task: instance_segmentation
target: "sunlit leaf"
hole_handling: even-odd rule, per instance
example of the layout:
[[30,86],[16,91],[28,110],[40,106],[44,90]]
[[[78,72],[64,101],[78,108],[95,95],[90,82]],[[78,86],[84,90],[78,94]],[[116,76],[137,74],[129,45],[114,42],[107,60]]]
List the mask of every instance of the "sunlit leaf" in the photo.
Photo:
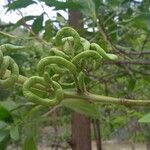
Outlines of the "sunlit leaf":
[[139,119],[139,122],[142,123],[150,123],[150,113],[146,115]]
[[72,99],[68,99],[63,101],[62,101],[61,105],[62,103],[62,105],[71,109],[79,113],[83,114],[88,117],[94,118],[98,118],[100,117],[99,112],[98,106],[94,104],[84,100]]
[[61,24],[65,25],[66,23],[66,21],[64,17],[59,13],[57,13],[57,15],[56,20]]
[[4,107],[5,109],[9,111],[15,108],[17,107],[15,106],[17,106],[15,102],[11,100],[8,100],[0,102],[0,105]]
[[10,136],[13,140],[17,141],[19,139],[19,135],[18,126],[12,126],[10,130]]

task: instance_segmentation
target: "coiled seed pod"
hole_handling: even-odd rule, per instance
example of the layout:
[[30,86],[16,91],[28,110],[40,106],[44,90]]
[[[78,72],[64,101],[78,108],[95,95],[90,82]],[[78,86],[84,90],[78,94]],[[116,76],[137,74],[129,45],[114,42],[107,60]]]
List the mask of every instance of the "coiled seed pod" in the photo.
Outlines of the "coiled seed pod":
[[67,68],[73,75],[76,75],[76,70],[77,70],[75,66],[73,65],[75,64],[73,64],[69,61],[61,57],[57,56],[48,56],[50,57],[46,57],[40,60],[37,66],[38,71],[40,76],[42,76],[44,74],[46,66],[53,64],[58,64],[56,65],[60,66]]
[[[52,64],[52,67],[56,67],[54,66],[57,65],[59,67],[64,67],[65,70],[66,68],[69,72],[70,76],[72,75],[73,76],[72,79],[73,77],[73,82],[76,82],[76,79],[75,78],[77,73],[77,69],[76,66],[69,61],[59,56],[48,56],[50,57],[46,57],[41,60],[40,61],[37,66],[37,69],[40,76],[43,76],[47,66],[51,66]],[[60,70],[59,69],[58,67],[58,70],[56,73],[59,74],[61,73],[57,72]],[[68,84],[69,86],[70,84],[69,82],[69,84],[64,82],[64,85]],[[71,82],[71,85],[73,85],[75,84]],[[64,74],[61,74],[61,76],[64,76]],[[61,83],[62,86],[63,84],[62,82],[58,82]],[[55,68],[53,69],[55,72]]]
[[62,51],[61,51],[56,48],[51,48],[50,50],[50,54],[53,55],[59,56],[64,58],[68,60],[70,59],[68,55],[67,55]]
[[94,43],[91,44],[91,49],[95,49],[104,59],[115,60],[117,60],[118,59],[117,55],[111,54],[106,53],[98,44]]
[[84,51],[87,50],[91,49],[90,48],[90,42],[84,38],[82,37],[80,38],[82,46]]
[[67,54],[72,56],[72,57],[83,51],[91,49],[90,48],[90,42],[88,41],[84,38],[80,37],[80,46],[77,51],[78,52],[74,52],[74,51],[71,46],[72,45],[70,44],[74,42],[74,38],[72,37],[67,37],[62,39],[64,46],[63,48],[65,53],[67,53]]
[[[0,87],[3,88],[7,88],[13,85],[17,80],[19,76],[19,70],[18,66],[12,58],[8,56],[4,56],[3,58],[3,53],[2,51],[10,50],[14,50],[19,49],[24,47],[20,46],[22,47],[18,46],[17,46],[10,44],[4,44],[6,45],[1,45],[0,48]],[[5,73],[8,68],[12,71],[11,72],[10,76],[6,79],[3,78],[5,74]]]
[[78,49],[80,45],[80,37],[78,33],[72,28],[69,27],[65,27],[63,28],[57,32],[55,39],[56,45],[56,46],[60,46],[63,45],[62,40],[65,36],[66,37],[72,36],[74,39],[74,49]]
[[[72,60],[72,63],[77,66],[78,69],[82,70],[85,66],[81,66],[85,64],[87,68],[90,66],[91,63],[92,65],[90,69],[97,69],[97,66],[99,66],[101,58],[102,58],[99,54],[98,52],[91,50],[88,50],[84,51],[75,56]],[[93,62],[88,62],[90,59],[91,57],[91,60],[94,62],[92,63]],[[85,63],[82,62],[85,61]]]
[[0,46],[0,51],[4,52],[2,53],[12,51],[21,50],[25,48],[24,46],[19,46],[11,44],[4,44]]
[[[47,74],[45,74],[44,77],[34,76],[25,81],[24,85],[23,86],[23,93],[28,100],[34,103],[45,106],[54,106],[58,104],[59,104],[60,101],[63,100],[64,96],[63,95],[63,91],[60,85],[56,82],[51,80]],[[52,93],[48,93],[50,94],[45,96],[47,97],[41,97],[32,91],[32,89],[35,84],[40,84],[46,88],[48,87],[48,86],[53,88],[54,92]],[[52,97],[51,99],[52,95],[54,95],[53,98]]]
[[79,85],[79,87],[82,92],[86,92],[86,88],[84,78],[85,80],[85,74],[81,71],[79,74],[78,79],[79,83],[78,81]]

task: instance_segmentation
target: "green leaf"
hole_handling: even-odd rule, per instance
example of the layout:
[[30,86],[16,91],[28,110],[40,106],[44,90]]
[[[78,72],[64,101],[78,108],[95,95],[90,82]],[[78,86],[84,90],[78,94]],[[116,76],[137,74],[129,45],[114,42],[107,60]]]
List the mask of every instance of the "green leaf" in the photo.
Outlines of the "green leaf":
[[28,6],[37,2],[30,0],[17,0],[7,5],[9,11],[10,10],[14,10],[27,7]]
[[31,136],[30,136],[26,137],[26,138],[23,145],[23,150],[38,150],[35,142],[33,137]]
[[26,22],[30,20],[32,20],[38,16],[26,16],[22,18],[16,22],[15,27],[17,27],[24,24],[24,22]]
[[2,121],[0,121],[0,130],[4,128],[8,125],[6,122]]
[[49,41],[53,36],[53,29],[52,22],[49,20],[48,19],[45,23],[45,28],[44,26],[45,30],[43,37],[44,40]]
[[55,10],[59,10],[72,9],[77,9],[81,6],[80,5],[76,3],[71,1],[63,2],[55,0],[41,0],[45,2],[45,4],[51,7],[55,7]]
[[139,119],[139,122],[142,123],[150,123],[150,113],[146,115]]
[[12,126],[10,130],[10,136],[13,140],[17,141],[19,139],[19,135],[18,126]]
[[7,130],[0,130],[0,142],[4,141],[7,137],[8,139],[9,133]]
[[32,26],[32,31],[37,34],[38,32],[39,34],[39,30],[40,32],[43,28],[43,14],[39,15],[41,16],[36,17],[36,18],[33,23]]
[[8,144],[10,141],[9,133],[6,131],[0,131],[0,150],[6,150],[8,145]]
[[95,118],[99,119],[100,115],[99,116],[99,111],[98,107],[99,109],[98,105],[94,104],[84,100],[74,99],[68,99],[61,102],[62,105],[71,109],[79,113],[83,114],[88,117]]
[[130,78],[129,81],[128,85],[128,89],[131,93],[134,89],[136,84],[136,80],[132,78]]
[[0,106],[0,120],[2,120],[8,122],[12,122],[13,120],[10,112],[5,108],[1,105]]
[[0,102],[1,107],[2,106],[9,111],[10,111],[15,108],[17,107],[17,105],[14,101],[10,100],[8,100]]
[[60,24],[65,25],[66,25],[66,21],[64,17],[59,13],[57,13],[57,15],[56,19]]

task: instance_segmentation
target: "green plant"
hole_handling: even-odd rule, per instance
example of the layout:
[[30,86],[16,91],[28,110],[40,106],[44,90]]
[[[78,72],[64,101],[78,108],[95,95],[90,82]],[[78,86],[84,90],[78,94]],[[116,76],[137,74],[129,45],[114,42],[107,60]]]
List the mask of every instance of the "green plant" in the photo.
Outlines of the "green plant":
[[15,84],[21,84],[24,96],[30,101],[35,104],[44,106],[52,108],[56,106],[65,106],[79,112],[91,117],[95,118],[99,118],[99,111],[96,105],[101,103],[106,104],[118,104],[128,106],[150,106],[150,100],[133,100],[122,98],[116,98],[105,96],[93,94],[89,92],[87,88],[87,83],[91,81],[85,73],[89,71],[93,72],[100,68],[101,62],[105,59],[112,61],[119,59],[116,55],[106,53],[98,44],[89,42],[85,39],[79,36],[79,34],[73,29],[69,27],[64,27],[57,33],[54,39],[53,43],[54,47],[49,50],[50,56],[45,57],[41,59],[37,65],[37,71],[38,75],[29,78],[21,76],[20,77],[18,67],[13,59],[7,56],[3,56],[4,50],[3,46],[7,50],[12,50],[23,49],[23,47],[10,45],[5,45],[1,46],[0,57],[1,66],[0,72],[1,76],[1,80],[0,84],[2,88],[6,88]]
[[[94,103],[94,102],[115,103],[132,106],[137,105],[150,105],[150,102],[145,100],[136,100],[132,101],[132,100],[112,98],[111,97],[96,95],[87,92],[85,80],[86,76],[85,71],[90,69],[95,70],[99,67],[100,62],[104,59],[109,59],[113,61],[118,59],[116,55],[112,54],[107,54],[97,43],[93,43],[88,46],[89,49],[85,48],[88,41],[84,42],[77,32],[73,29],[69,27],[64,27],[57,33],[54,42],[56,48],[49,49],[55,56],[49,56],[41,59],[37,65],[37,69],[39,76],[34,76],[25,79],[27,80],[23,84],[23,92],[25,96],[30,101],[42,105],[48,106],[55,105],[64,100],[70,98],[70,99],[74,98],[78,99],[89,100]],[[1,76],[5,78],[6,74],[4,75],[9,65],[10,65],[11,74],[9,78],[5,79],[1,79],[1,87],[8,87],[20,81],[18,67],[14,61],[10,57],[6,56],[3,57],[3,52],[5,49],[16,50],[24,47],[8,45],[1,45],[1,53],[0,57],[1,65],[1,72]],[[50,98],[39,98],[42,92],[47,92],[49,97],[54,95],[54,99],[50,101]],[[66,47],[65,43],[72,41],[72,47],[69,45]],[[68,51],[72,51],[72,55],[70,57],[67,53]],[[68,84],[68,88],[66,85],[64,89],[62,88],[64,84]],[[53,70],[54,74],[51,74],[50,70]],[[66,51],[62,51],[64,46]],[[70,92],[70,83],[72,86]],[[71,83],[66,81],[71,80]],[[39,91],[40,89],[39,93],[35,93]],[[38,83],[38,87],[36,86]]]

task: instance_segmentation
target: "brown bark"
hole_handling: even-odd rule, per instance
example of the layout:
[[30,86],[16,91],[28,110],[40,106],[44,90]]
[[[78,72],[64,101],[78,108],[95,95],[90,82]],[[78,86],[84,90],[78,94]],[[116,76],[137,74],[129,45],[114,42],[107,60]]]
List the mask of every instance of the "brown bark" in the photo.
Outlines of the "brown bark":
[[150,150],[150,141],[147,141],[146,146],[147,150]]
[[95,119],[93,121],[93,125],[95,140],[96,140],[97,150],[102,150],[101,136],[100,131],[100,124],[99,120]]
[[75,150],[91,150],[91,139],[90,124],[90,119],[89,119],[82,115],[75,112],[73,113],[72,128],[72,144],[73,142],[72,149]]
[[[72,116],[72,139],[70,144],[73,150],[91,150],[91,140],[90,119],[86,117],[85,116],[78,113],[74,112]],[[68,20],[69,25],[76,29],[77,30],[83,27],[81,14],[80,11],[76,10],[77,11],[69,11],[69,22]]]

